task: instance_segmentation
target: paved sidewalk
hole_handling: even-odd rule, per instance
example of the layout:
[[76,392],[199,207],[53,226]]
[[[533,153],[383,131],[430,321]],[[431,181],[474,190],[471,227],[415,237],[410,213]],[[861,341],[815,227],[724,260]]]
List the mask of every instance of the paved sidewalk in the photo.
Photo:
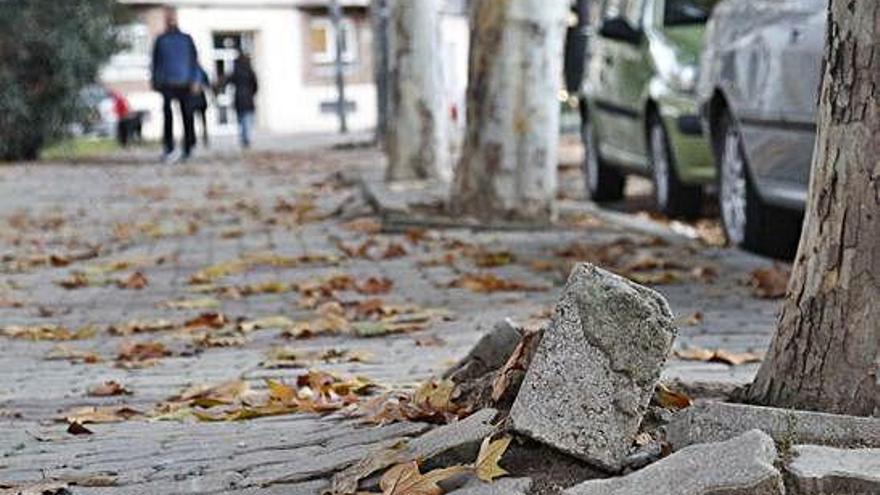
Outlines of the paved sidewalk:
[[[210,423],[139,420],[89,426],[94,435],[70,436],[58,415],[77,406],[123,404],[144,412],[191,386],[242,378],[260,390],[266,378],[293,379],[305,370],[260,367],[273,346],[289,345],[303,351],[364,351],[372,356],[366,362],[316,363],[314,367],[343,375],[362,375],[387,388],[406,388],[433,376],[463,355],[487,327],[504,316],[535,324],[546,320],[569,263],[580,256],[578,249],[623,244],[627,255],[676,260],[678,277],[659,287],[683,322],[677,346],[737,351],[760,350],[768,343],[778,303],[755,298],[742,282],[753,268],[770,266],[770,262],[734,251],[658,244],[650,236],[584,217],[581,226],[540,230],[472,231],[461,229],[390,234],[365,234],[343,224],[371,213],[355,177],[381,169],[383,158],[374,148],[334,149],[322,148],[240,155],[217,153],[185,165],[169,167],[145,163],[126,164],[124,156],[110,165],[44,164],[0,167],[0,328],[59,325],[72,329],[90,325],[97,329],[95,336],[68,342],[0,338],[0,484],[76,477],[98,485],[94,475],[103,475],[116,486],[71,488],[74,493],[316,493],[329,473],[350,463],[371,445],[421,433],[425,425],[401,423],[376,429],[336,415],[297,414],[239,422]],[[192,275],[210,266],[253,257],[255,253],[301,262],[287,267],[253,263],[213,281],[216,286],[239,287],[266,282],[294,283],[342,273],[362,282],[370,277],[391,279],[394,288],[380,297],[386,305],[411,305],[453,315],[416,332],[360,339],[346,334],[291,340],[277,329],[255,330],[229,347],[202,347],[174,332],[156,332],[126,336],[111,335],[106,329],[136,320],[186,321],[207,311],[220,312],[233,322],[282,315],[297,321],[316,317],[295,291],[226,297],[193,292]],[[664,375],[692,380],[744,383],[758,366],[672,360]],[[114,359],[125,342],[161,342],[175,354],[143,369],[120,369]],[[449,285],[460,276],[488,272],[505,281],[519,281],[548,290],[479,293]],[[115,263],[124,261],[120,270],[100,275],[113,280],[68,290],[58,285],[78,272]],[[46,359],[60,344],[102,357],[95,365]],[[88,388],[113,379],[131,389],[133,395],[103,398],[89,397]],[[516,261],[480,269],[477,251],[487,254],[507,252]],[[150,283],[141,290],[121,289],[114,282],[140,270]],[[367,258],[348,255],[338,246],[360,246],[372,238],[380,254]],[[218,306],[172,309],[167,303],[184,300],[204,305],[206,297]],[[344,300],[354,303],[375,297],[347,291]],[[712,271],[712,277],[689,276],[692,266]],[[287,485],[270,483],[285,476]]]

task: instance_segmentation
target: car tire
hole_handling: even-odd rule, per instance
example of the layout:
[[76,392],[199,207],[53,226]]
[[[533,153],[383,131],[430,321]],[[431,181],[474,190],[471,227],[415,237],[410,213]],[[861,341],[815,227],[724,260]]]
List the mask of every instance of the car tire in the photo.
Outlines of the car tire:
[[586,191],[590,199],[596,202],[607,202],[620,200],[624,197],[625,176],[620,172],[610,167],[603,161],[599,152],[599,145],[593,124],[588,112],[582,108],[581,138],[584,149],[583,172]]
[[648,133],[647,138],[651,176],[654,186],[654,199],[657,210],[665,215],[672,217],[685,217],[692,218],[698,216],[702,210],[703,191],[701,186],[686,185],[679,179],[676,162],[664,124],[656,113],[651,113],[648,122]]
[[802,215],[796,212],[766,204],[759,195],[752,179],[741,134],[738,127],[728,113],[723,113],[716,127],[719,131],[716,140],[716,152],[719,166],[718,175],[718,189],[719,207],[725,234],[730,244],[758,253],[778,258],[791,259],[796,252],[800,234]]

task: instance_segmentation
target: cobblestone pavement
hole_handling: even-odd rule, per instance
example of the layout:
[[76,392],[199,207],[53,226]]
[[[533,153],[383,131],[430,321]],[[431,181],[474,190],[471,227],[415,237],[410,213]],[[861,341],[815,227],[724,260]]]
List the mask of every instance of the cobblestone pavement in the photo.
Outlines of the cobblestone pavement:
[[[565,274],[560,252],[577,245],[607,245],[625,239],[638,248],[675,261],[679,275],[659,286],[684,324],[676,347],[724,348],[733,351],[761,350],[767,343],[775,320],[776,302],[754,298],[742,281],[751,270],[771,263],[733,251],[656,246],[646,237],[589,221],[564,229],[494,232],[430,231],[417,243],[403,234],[366,234],[344,224],[369,212],[353,179],[359,171],[381,168],[381,155],[372,148],[320,149],[208,157],[185,165],[160,166],[132,154],[98,165],[44,164],[0,167],[0,329],[58,325],[73,330],[91,325],[97,331],[67,342],[0,337],[0,486],[54,479],[73,482],[72,493],[316,493],[329,473],[353,461],[370,446],[423,432],[424,424],[365,426],[338,413],[323,417],[302,413],[240,422],[152,421],[141,419],[87,426],[94,435],[69,435],[59,417],[74,407],[121,405],[145,412],[190,386],[242,378],[259,390],[267,378],[294,379],[303,369],[269,369],[262,366],[270,349],[283,344],[302,350],[363,351],[371,356],[362,362],[316,363],[313,367],[347,376],[362,375],[388,388],[407,388],[437,373],[462,356],[487,326],[503,317],[544,322]],[[438,310],[425,330],[366,338],[345,333],[302,339],[283,338],[279,329],[256,330],[213,345],[180,331],[158,331],[117,337],[106,330],[135,320],[184,322],[208,311],[223,313],[233,323],[282,314],[297,322],[315,317],[296,291],[233,296],[196,293],[191,276],[209,266],[261,256],[264,262],[246,264],[212,281],[216,287],[240,287],[266,282],[297,282],[342,273],[362,282],[372,277],[394,281],[383,303]],[[744,382],[757,366],[672,360],[664,375],[695,380]],[[173,354],[148,367],[124,370],[115,359],[125,343],[162,341]],[[459,276],[478,272],[549,289],[544,291],[515,290],[480,293],[448,285]],[[461,252],[462,246],[477,246],[486,253],[511,252],[517,261],[482,261],[496,268],[476,268],[479,258],[443,259],[446,254]],[[113,379],[131,389],[132,395],[98,398],[86,394],[91,387]],[[89,364],[46,358],[53,354],[70,357],[72,350],[96,353],[101,362]],[[349,256],[339,246],[358,246],[373,238],[375,257]],[[139,291],[116,286],[139,270],[149,283]],[[348,291],[339,296],[349,303],[376,297]],[[691,267],[703,267],[708,277],[691,276]],[[297,259],[299,263],[274,263],[266,259]],[[169,302],[189,300],[176,310]],[[65,279],[78,288],[63,288]]]

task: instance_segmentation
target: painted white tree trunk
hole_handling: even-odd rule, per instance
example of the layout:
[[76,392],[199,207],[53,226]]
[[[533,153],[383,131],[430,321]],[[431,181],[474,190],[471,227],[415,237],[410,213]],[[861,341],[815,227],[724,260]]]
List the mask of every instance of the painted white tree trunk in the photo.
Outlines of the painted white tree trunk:
[[462,157],[456,172],[450,204],[452,212],[485,218],[544,220],[553,216],[556,190],[560,103],[557,97],[561,84],[564,37],[570,2],[557,0],[475,0],[473,8],[467,111],[467,131]]
[[440,32],[440,7],[443,0],[390,0],[389,37],[391,63],[390,114],[387,146],[389,163],[387,174],[388,180],[404,180],[438,178],[448,182],[453,175],[449,155],[442,60],[442,50]]

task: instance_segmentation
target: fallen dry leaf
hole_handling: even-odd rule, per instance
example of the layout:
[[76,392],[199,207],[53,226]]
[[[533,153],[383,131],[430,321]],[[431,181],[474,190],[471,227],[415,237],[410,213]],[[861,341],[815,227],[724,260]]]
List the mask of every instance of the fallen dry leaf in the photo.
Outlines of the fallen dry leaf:
[[194,299],[187,299],[171,301],[167,301],[161,305],[169,309],[185,310],[202,309],[213,309],[220,306],[220,301],[213,298],[198,298]]
[[533,286],[520,281],[503,279],[491,273],[480,273],[478,274],[464,274],[448,284],[448,287],[467,289],[477,293],[511,292],[516,291],[545,291],[549,289],[544,286]]
[[688,361],[716,362],[734,366],[763,361],[763,354],[752,352],[737,353],[721,349],[711,350],[693,346],[685,349],[676,350],[674,354],[677,358]]
[[686,395],[672,390],[662,383],[658,383],[655,389],[655,393],[654,398],[659,405],[664,408],[677,410],[684,409],[692,405],[691,399]]
[[72,330],[58,325],[48,325],[20,326],[8,326],[0,330],[0,334],[12,338],[36,341],[66,341],[87,339],[96,335],[97,329],[93,326],[85,326],[76,330]]
[[438,483],[453,476],[469,472],[470,468],[463,466],[457,466],[435,470],[421,475],[417,461],[399,464],[388,469],[380,479],[380,486],[383,495],[442,495],[443,491]]
[[70,434],[78,436],[79,435],[92,435],[93,433],[92,431],[85,427],[82,423],[74,421],[75,422],[70,422],[68,427],[66,431]]
[[385,278],[371,277],[357,285],[357,291],[362,294],[369,295],[385,294],[391,291],[394,284],[392,280]]
[[155,341],[147,341],[145,342],[127,342],[121,345],[120,350],[116,359],[118,367],[127,368],[133,368],[153,366],[158,360],[172,354],[163,343]]
[[93,424],[122,422],[141,415],[142,413],[130,407],[124,406],[116,406],[96,407],[94,406],[77,408],[62,414],[62,420],[68,423]]
[[114,380],[110,380],[89,389],[88,394],[89,396],[98,397],[105,397],[125,395],[130,395],[132,392],[120,383]]
[[498,440],[492,441],[490,437],[485,438],[482,443],[476,460],[474,466],[476,477],[483,481],[490,482],[497,478],[507,475],[507,471],[500,467],[499,462],[506,451],[511,441],[511,437],[507,436]]
[[771,268],[756,269],[750,273],[749,280],[749,284],[753,289],[754,294],[758,297],[769,299],[777,299],[785,296],[791,272],[788,268],[781,265],[776,265]]
[[149,283],[147,278],[142,272],[138,271],[131,274],[128,278],[121,280],[117,281],[117,286],[122,289],[139,290],[143,289],[147,287]]
[[284,316],[269,316],[263,318],[242,322],[238,324],[238,329],[243,332],[248,333],[256,330],[276,328],[289,328],[294,326],[295,322],[289,318]]
[[96,352],[79,350],[64,344],[58,344],[46,354],[45,359],[48,360],[66,360],[75,363],[95,364],[102,361],[101,357]]

